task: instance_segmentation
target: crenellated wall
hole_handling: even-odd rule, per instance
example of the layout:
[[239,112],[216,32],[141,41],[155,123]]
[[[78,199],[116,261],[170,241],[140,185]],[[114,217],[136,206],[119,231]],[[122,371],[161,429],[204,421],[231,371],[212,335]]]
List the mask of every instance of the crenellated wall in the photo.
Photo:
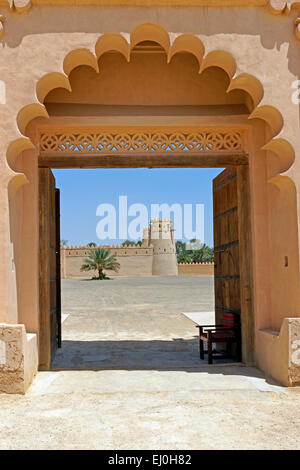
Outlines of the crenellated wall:
[[[108,276],[130,276],[134,277],[143,276],[152,276],[153,248],[152,246],[146,248],[133,246],[128,246],[124,247],[120,246],[101,246],[101,248],[108,249],[111,255],[115,255],[117,260],[120,264],[119,272],[107,271]],[[61,278],[87,277],[91,277],[97,274],[95,271],[86,272],[79,271],[86,257],[87,258],[90,251],[96,248],[94,248],[79,246],[61,247]]]
[[214,263],[178,263],[178,275],[181,276],[205,276],[214,275]]
[[[88,257],[89,251],[99,248],[103,248],[109,250],[111,255],[115,255],[117,260],[120,264],[119,272],[107,271],[108,276],[124,276],[133,277],[159,275],[168,275],[163,268],[161,272],[154,272],[153,268],[154,250],[153,246],[146,247],[126,246],[107,246],[92,247],[83,246],[73,246],[61,247],[61,275],[62,279],[68,278],[87,277],[91,278],[97,273],[93,271],[83,273],[80,269],[84,259]],[[205,276],[214,275],[214,263],[178,263],[178,276]],[[162,264],[163,263],[165,254],[161,253],[163,256]],[[171,275],[175,275],[172,271]]]

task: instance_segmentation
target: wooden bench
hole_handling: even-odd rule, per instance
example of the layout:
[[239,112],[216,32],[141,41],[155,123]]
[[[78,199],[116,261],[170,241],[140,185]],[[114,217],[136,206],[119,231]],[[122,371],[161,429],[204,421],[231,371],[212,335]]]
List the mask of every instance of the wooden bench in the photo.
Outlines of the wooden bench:
[[231,345],[236,343],[236,358],[239,363],[241,360],[241,337],[240,316],[226,311],[222,315],[222,324],[218,325],[199,325],[195,326],[199,329],[199,339],[200,359],[203,360],[206,352],[204,349],[204,342],[207,342],[208,363],[213,364],[213,354],[212,347],[213,343],[226,343],[226,354],[221,357],[232,357],[231,350]]

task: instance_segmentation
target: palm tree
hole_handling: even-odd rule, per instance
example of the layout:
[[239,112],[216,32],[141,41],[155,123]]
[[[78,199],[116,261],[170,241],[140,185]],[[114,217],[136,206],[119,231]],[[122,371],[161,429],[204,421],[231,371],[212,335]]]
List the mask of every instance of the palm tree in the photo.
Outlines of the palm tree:
[[213,262],[214,258],[214,249],[205,244],[204,243],[201,249],[192,251],[191,255],[193,263],[194,262],[199,262],[203,263],[208,262]]
[[95,242],[91,242],[86,245],[89,247],[96,247],[96,243]]
[[140,246],[142,245],[142,241],[140,240],[136,242],[135,242],[131,240],[125,240],[121,245],[125,247],[128,246]]
[[113,271],[117,272],[120,268],[120,264],[116,261],[116,257],[114,255],[110,255],[109,251],[102,248],[98,248],[89,252],[88,258],[85,259],[81,267],[81,271],[85,271],[96,270],[98,271],[98,279],[105,279],[106,277],[104,273],[104,269]]
[[190,254],[185,251],[181,251],[177,256],[177,259],[178,263],[190,263],[192,262],[192,258],[191,258]]
[[129,240],[125,240],[122,244],[122,246],[126,247],[127,246],[134,246],[136,245],[134,241]]
[[176,246],[176,253],[179,254],[182,252],[184,252],[186,249],[186,243],[180,240],[177,240],[175,244]]

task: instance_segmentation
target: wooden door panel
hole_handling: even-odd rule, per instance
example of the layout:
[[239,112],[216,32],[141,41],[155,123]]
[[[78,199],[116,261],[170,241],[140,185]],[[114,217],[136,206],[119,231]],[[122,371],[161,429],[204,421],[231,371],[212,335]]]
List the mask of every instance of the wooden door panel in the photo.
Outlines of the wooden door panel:
[[40,369],[49,369],[51,361],[60,343],[60,332],[61,328],[60,321],[61,314],[60,309],[60,247],[59,220],[59,192],[55,187],[55,179],[53,174],[50,169],[44,168],[39,168],[39,235],[40,239],[39,262],[39,281],[40,303],[40,333],[39,337],[40,365]]
[[253,364],[254,322],[252,299],[252,263],[251,240],[250,197],[249,168],[246,166],[234,168],[228,168],[215,178],[213,182],[214,239],[215,255],[215,299],[216,321],[219,325],[221,321],[222,313],[226,310],[240,315],[242,338],[242,356],[245,364]]
[[239,260],[239,241],[238,218],[237,181],[237,173],[235,168],[231,168],[225,170],[213,180],[214,236],[215,260],[215,299],[216,321],[219,325],[221,323],[222,313],[226,310],[240,315],[241,308],[240,303],[240,283]]
[[49,205],[50,185],[49,170],[42,167],[39,171],[39,311],[39,365],[41,369],[48,369],[50,365],[50,281],[50,252],[49,248],[50,232]]
[[55,203],[56,225],[56,231],[55,235],[56,241],[56,298],[57,306],[56,304],[57,310],[57,347],[60,348],[62,340],[61,329],[61,273],[60,250],[60,194],[60,190],[56,187],[55,194]]
[[50,323],[50,335],[51,353],[50,362],[56,351],[57,347],[57,300],[56,296],[57,292],[56,277],[56,215],[55,192],[55,179],[53,173],[49,169],[50,187],[50,203],[49,207],[50,227],[50,238],[49,242],[50,258]]

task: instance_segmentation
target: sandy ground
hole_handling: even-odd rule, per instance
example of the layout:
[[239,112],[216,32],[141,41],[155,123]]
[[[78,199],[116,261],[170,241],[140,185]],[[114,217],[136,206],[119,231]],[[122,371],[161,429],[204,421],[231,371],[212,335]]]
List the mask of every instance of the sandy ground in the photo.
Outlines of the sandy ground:
[[300,388],[287,389],[266,378],[256,368],[247,368],[237,364],[216,364],[209,366],[199,360],[195,324],[180,312],[207,311],[213,310],[213,279],[209,277],[170,278],[120,279],[104,281],[63,280],[63,346],[54,359],[51,372],[39,372],[26,396],[0,395],[0,449],[250,449],[300,449]]

